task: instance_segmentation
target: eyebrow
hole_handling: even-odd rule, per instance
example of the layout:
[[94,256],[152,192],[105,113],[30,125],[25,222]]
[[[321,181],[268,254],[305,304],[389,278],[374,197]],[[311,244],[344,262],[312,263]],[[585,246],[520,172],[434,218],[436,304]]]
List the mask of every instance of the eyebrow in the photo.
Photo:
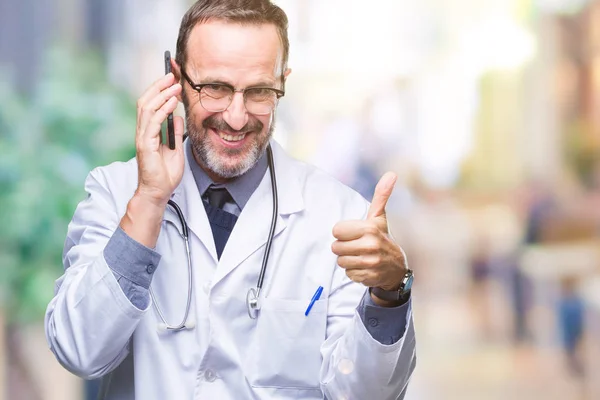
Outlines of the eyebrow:
[[[203,84],[209,84],[213,83],[218,84],[223,84],[228,85],[234,87],[231,83],[226,81],[226,80],[214,77],[208,76],[203,79],[198,83]],[[260,81],[258,82],[257,82],[247,86],[247,88],[260,87],[274,87],[276,82],[272,81]]]

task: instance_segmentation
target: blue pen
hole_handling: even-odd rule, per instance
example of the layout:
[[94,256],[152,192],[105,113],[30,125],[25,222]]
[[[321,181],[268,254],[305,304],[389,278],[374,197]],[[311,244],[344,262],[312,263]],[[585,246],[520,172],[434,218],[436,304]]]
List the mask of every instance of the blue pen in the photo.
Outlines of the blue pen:
[[320,297],[322,293],[323,289],[323,287],[321,286],[319,286],[312,298],[305,312],[305,316],[309,316],[308,315],[314,304]]

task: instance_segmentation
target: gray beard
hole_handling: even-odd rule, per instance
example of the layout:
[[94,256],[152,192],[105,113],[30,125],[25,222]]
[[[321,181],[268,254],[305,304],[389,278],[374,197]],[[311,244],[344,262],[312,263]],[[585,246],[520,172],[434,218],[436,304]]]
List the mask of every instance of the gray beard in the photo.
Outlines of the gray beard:
[[[275,119],[273,114],[268,132],[264,138],[258,137],[252,142],[249,150],[242,160],[234,165],[229,165],[224,161],[215,148],[211,146],[208,129],[202,128],[199,129],[191,120],[188,113],[186,111],[186,125],[191,147],[202,166],[208,169],[221,178],[228,179],[234,178],[242,175],[251,169],[258,161],[266,149],[273,134],[275,126]],[[239,154],[237,150],[225,151],[233,156]],[[248,151],[244,148],[243,151]]]

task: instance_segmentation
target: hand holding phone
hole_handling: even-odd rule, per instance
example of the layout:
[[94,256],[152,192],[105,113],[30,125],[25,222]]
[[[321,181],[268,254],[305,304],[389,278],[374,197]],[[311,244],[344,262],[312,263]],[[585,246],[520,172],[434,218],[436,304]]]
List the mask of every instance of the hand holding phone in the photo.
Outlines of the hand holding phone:
[[[121,221],[120,227],[133,239],[149,247],[154,247],[159,234],[164,212],[169,199],[181,181],[185,167],[185,156],[183,146],[184,121],[182,117],[173,115],[183,88],[171,72],[151,84],[137,100],[137,117],[135,142],[138,177],[137,187],[127,207],[127,211]],[[164,120],[168,120],[167,126],[168,130],[167,138],[169,143],[162,139]],[[168,51],[165,55],[166,72],[170,71],[170,56]]]
[[[173,113],[169,113],[167,119],[167,141],[169,149],[174,150],[175,148],[175,139],[174,132],[173,117]],[[165,76],[171,72],[171,56],[168,50],[164,52],[165,72]]]
[[[182,141],[184,128],[183,118],[172,115],[178,104],[178,99],[181,94],[182,88],[171,72],[157,80],[140,96],[137,103],[136,146],[136,157],[138,164],[138,193],[143,194],[161,207],[165,205],[181,179],[185,163]],[[170,58],[167,51],[166,56],[166,66],[170,67]],[[168,133],[164,134],[165,121],[167,121]],[[163,141],[162,136],[167,136]]]

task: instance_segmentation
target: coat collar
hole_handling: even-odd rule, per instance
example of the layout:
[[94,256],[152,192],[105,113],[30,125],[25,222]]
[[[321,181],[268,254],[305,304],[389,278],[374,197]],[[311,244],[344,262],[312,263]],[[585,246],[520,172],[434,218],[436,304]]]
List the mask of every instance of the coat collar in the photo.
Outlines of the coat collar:
[[[272,214],[272,203],[270,171],[268,169],[259,185],[250,198],[240,215],[220,261],[227,267],[217,269],[219,275],[228,273],[251,254],[266,243]],[[306,175],[301,163],[288,156],[276,141],[271,140],[274,159],[278,198],[278,211],[276,231],[275,235],[279,234],[285,227],[284,217],[304,210],[302,184]],[[170,198],[179,205],[190,229],[198,238],[216,263],[218,262],[216,251],[209,222],[188,160],[193,160],[186,152],[191,151],[190,146],[183,146],[186,151],[184,173],[181,181]],[[175,212],[168,207],[164,219],[172,222],[179,227],[180,223]],[[227,251],[227,247],[233,247],[235,251]]]
[[185,148],[186,159],[191,170],[199,192],[202,196],[208,188],[212,185],[216,187],[224,187],[229,193],[240,210],[244,208],[252,194],[259,185],[267,170],[268,166],[266,152],[260,157],[256,164],[242,175],[228,182],[216,184],[206,173],[195,160],[191,146],[190,140],[186,140],[184,144]]

